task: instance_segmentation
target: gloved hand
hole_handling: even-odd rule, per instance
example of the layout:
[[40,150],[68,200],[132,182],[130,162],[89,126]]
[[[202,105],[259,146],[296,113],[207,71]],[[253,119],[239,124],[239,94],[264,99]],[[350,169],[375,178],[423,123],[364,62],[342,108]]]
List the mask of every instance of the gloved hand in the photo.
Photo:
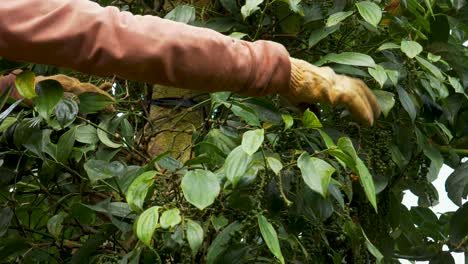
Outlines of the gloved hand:
[[291,58],[291,71],[290,88],[286,96],[291,102],[296,104],[305,103],[314,103],[316,102],[334,105],[342,105],[346,106],[353,116],[359,120],[367,123],[371,125],[378,117],[380,113],[380,109],[375,96],[361,80],[337,74],[330,67],[318,67],[300,59]]

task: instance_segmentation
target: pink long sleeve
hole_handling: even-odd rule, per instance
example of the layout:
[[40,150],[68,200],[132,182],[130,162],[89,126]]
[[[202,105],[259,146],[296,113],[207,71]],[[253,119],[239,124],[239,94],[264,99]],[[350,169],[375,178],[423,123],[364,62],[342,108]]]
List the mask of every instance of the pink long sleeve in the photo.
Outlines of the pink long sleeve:
[[204,91],[229,90],[246,94],[261,95],[280,92],[288,89],[290,74],[290,67],[289,55],[282,45],[267,41],[248,42],[236,40],[211,30],[187,25],[151,16],[139,16],[110,7],[104,8],[93,2],[86,0],[0,0],[0,57],[16,60],[67,67],[87,73],[103,76],[117,75],[129,79]]

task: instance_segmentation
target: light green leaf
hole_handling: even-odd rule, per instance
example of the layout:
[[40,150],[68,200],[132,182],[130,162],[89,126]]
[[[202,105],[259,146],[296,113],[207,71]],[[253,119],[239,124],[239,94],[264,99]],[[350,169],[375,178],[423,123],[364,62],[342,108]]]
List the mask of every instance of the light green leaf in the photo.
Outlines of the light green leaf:
[[279,175],[280,172],[283,167],[281,161],[276,158],[272,157],[267,157],[267,162],[269,166],[276,175]]
[[309,37],[308,41],[309,45],[309,48],[312,47],[325,38],[336,31],[338,28],[339,30],[339,25],[336,25],[328,27],[323,27],[313,31]]
[[303,122],[303,126],[309,128],[321,128],[322,126],[321,122],[320,121],[314,113],[308,109],[307,108],[303,115],[302,122]]
[[359,158],[358,157],[351,140],[349,137],[342,137],[338,139],[337,145],[338,147],[347,154],[355,161]]
[[18,91],[21,96],[27,99],[32,99],[37,96],[36,92],[35,91],[35,75],[33,72],[29,71],[23,71],[23,72],[16,76],[15,83],[15,85]]
[[316,64],[318,66],[331,62],[348,65],[358,66],[371,67],[375,67],[376,65],[373,59],[368,55],[360,53],[352,52],[344,52],[339,54],[333,53],[328,54],[321,58]]
[[185,199],[190,203],[196,207],[201,210],[209,206],[214,202],[220,191],[220,184],[218,179],[216,175],[210,171],[206,170],[194,170],[186,173],[182,179],[181,186]]
[[64,91],[60,83],[54,80],[46,80],[38,83],[37,88],[38,96],[34,98],[34,102],[37,110],[40,116],[45,119],[48,120],[53,111],[55,106],[59,103],[62,98],[64,94]]
[[415,58],[422,67],[426,69],[431,73],[438,79],[441,81],[445,80],[445,79],[442,73],[439,68],[434,65],[426,60],[418,56],[415,57]]
[[90,92],[87,92],[83,93],[78,96],[79,100],[79,108],[80,112],[89,114],[92,113],[96,113],[104,109],[108,106],[114,103],[114,102],[113,98],[111,98],[105,95],[100,93]]
[[116,143],[112,141],[109,137],[108,131],[110,119],[106,119],[99,124],[97,131],[97,135],[99,139],[102,143],[108,147],[113,148],[118,148],[122,146],[122,144]]
[[397,86],[398,82],[399,74],[399,72],[395,70],[387,70],[386,68],[385,72],[386,71],[388,77],[394,86]]
[[326,27],[331,27],[335,25],[336,25],[350,16],[355,12],[352,11],[349,11],[345,12],[338,12],[333,14],[329,16],[326,22]]
[[225,103],[225,106],[230,109],[233,113],[235,115],[245,120],[249,125],[258,127],[260,126],[260,122],[258,117],[253,109],[245,105],[239,103],[235,103],[229,104]]
[[401,43],[401,51],[406,54],[409,58],[413,58],[420,54],[423,50],[423,48],[418,42],[412,41],[404,41],[404,39]]
[[155,171],[147,171],[137,177],[130,185],[126,193],[126,200],[129,205],[135,212],[139,212],[143,210],[143,205],[148,192],[150,188],[154,183],[155,179],[154,178],[158,172]]
[[364,236],[366,244],[366,246],[368,250],[376,259],[376,263],[378,264],[383,263],[384,256],[382,254],[377,247],[374,246],[370,241],[362,228],[361,228],[363,236]]
[[376,97],[381,110],[382,111],[384,116],[387,117],[389,113],[394,106],[395,104],[395,100],[394,95],[393,93],[381,90],[373,90],[373,94],[374,93]]
[[284,258],[281,251],[277,234],[271,223],[269,223],[267,219],[262,215],[258,215],[258,224],[263,238],[268,247],[274,256],[283,264],[285,263]]
[[460,82],[459,79],[451,76],[449,76],[449,80],[450,84],[454,89],[456,93],[460,93],[464,94],[465,93],[464,88]]
[[188,24],[194,22],[196,17],[196,15],[195,8],[191,6],[185,5],[179,5],[170,11],[165,17],[165,19],[167,19],[171,20]]
[[246,0],[246,4],[245,5],[241,7],[241,13],[244,19],[245,19],[260,9],[259,6],[259,5],[263,3],[263,0]]
[[429,52],[427,55],[428,60],[430,60],[432,62],[436,62],[440,60],[441,58],[441,56],[433,54]]
[[280,0],[288,4],[291,10],[292,11],[302,16],[304,16],[303,10],[302,9],[300,5],[301,1],[302,0]]
[[81,125],[76,127],[75,132],[75,140],[81,143],[90,144],[96,144],[99,140],[98,136],[97,135],[97,130],[94,126],[90,125]]
[[247,171],[250,168],[252,160],[252,156],[247,153],[243,150],[242,146],[238,146],[230,152],[225,162],[224,167],[224,171],[228,179],[232,184],[235,188],[242,177]]
[[382,12],[379,6],[376,4],[372,2],[368,1],[362,1],[357,3],[356,4],[357,8],[360,14],[364,19],[366,21],[370,24],[376,27],[377,27],[382,17]]
[[368,169],[359,157],[356,161],[356,167],[360,182],[364,189],[366,195],[369,201],[374,208],[377,213],[376,193],[373,179]]
[[385,70],[382,66],[378,65],[377,65],[373,68],[368,68],[368,71],[371,76],[379,83],[380,87],[383,87],[387,79],[387,74]]
[[7,129],[13,124],[17,121],[17,118],[13,117],[6,117],[0,125],[0,133],[4,132]]
[[414,121],[416,117],[417,111],[415,106],[409,95],[406,91],[406,90],[399,86],[397,86],[397,90],[399,97],[401,103],[404,109],[406,110],[410,117],[412,121]]
[[285,129],[283,130],[287,130],[289,129],[293,126],[294,122],[294,120],[292,116],[287,114],[282,114],[282,118],[284,123],[285,123]]
[[316,158],[312,157],[307,153],[305,152],[298,158],[297,163],[300,170],[305,183],[313,190],[318,193],[325,197],[326,197],[329,183],[331,179],[331,175],[335,172],[335,168],[323,160]]
[[245,36],[249,36],[247,34],[240,32],[233,32],[228,36],[239,40],[240,40],[244,38]]
[[143,243],[149,247],[151,247],[151,240],[154,233],[158,225],[159,216],[159,212],[158,211],[160,207],[158,206],[154,206],[144,211],[139,217],[136,223],[136,235]]
[[65,219],[67,216],[67,214],[63,212],[59,212],[61,213],[55,215],[48,220],[47,224],[47,228],[50,234],[55,237],[58,238],[62,232],[64,225],[63,227],[63,223]]
[[175,226],[181,222],[181,218],[179,209],[175,208],[172,209],[168,210],[167,210],[162,213],[160,220],[160,224],[161,228],[166,229],[175,227]]
[[336,146],[335,144],[329,135],[322,130],[320,129],[318,130],[325,143],[327,148],[331,148]]
[[192,256],[195,256],[201,247],[202,246],[204,234],[203,229],[198,223],[189,219],[187,219],[186,224],[186,234],[188,242],[192,252]]
[[378,48],[377,47],[377,51],[381,51],[389,49],[400,49],[401,46],[394,43],[388,42],[383,44]]
[[253,155],[260,147],[264,140],[264,130],[262,129],[257,129],[255,130],[251,130],[244,133],[242,139],[242,144],[241,144],[243,151],[249,155]]

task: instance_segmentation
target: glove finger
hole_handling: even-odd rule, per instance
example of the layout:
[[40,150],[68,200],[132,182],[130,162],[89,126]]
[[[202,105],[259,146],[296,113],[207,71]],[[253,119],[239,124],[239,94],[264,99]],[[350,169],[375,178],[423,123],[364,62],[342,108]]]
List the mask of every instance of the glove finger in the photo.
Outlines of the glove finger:
[[381,110],[376,97],[374,94],[362,80],[358,79],[354,79],[358,84],[358,85],[364,93],[366,96],[367,100],[369,103],[373,111],[374,119],[374,120],[378,118],[380,116]]
[[372,108],[363,90],[358,87],[354,82],[347,82],[347,85],[350,85],[351,87],[347,89],[349,91],[346,93],[342,93],[337,99],[337,103],[341,104],[347,107],[347,108],[351,113],[353,117],[364,123],[372,125],[374,121],[374,117]]

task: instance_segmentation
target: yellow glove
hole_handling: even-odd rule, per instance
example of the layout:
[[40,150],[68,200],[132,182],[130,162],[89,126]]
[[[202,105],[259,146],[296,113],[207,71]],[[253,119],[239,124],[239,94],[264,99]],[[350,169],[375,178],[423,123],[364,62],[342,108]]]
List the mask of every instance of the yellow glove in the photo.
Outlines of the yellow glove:
[[380,111],[376,98],[363,81],[342,75],[336,74],[330,67],[318,67],[302,60],[291,58],[291,71],[290,88],[286,97],[296,104],[305,103],[314,103],[316,102],[334,105],[342,105],[346,106],[353,116],[358,119],[371,125],[378,118]]

